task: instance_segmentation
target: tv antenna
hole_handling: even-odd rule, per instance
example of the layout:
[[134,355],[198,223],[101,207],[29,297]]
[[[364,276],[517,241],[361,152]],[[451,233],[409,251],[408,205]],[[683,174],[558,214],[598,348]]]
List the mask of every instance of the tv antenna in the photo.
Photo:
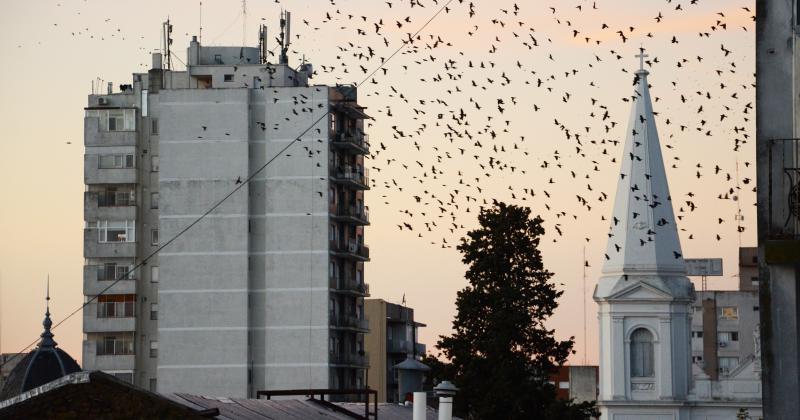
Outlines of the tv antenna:
[[291,19],[291,13],[288,11],[282,11],[281,14],[280,25],[281,29],[280,38],[281,47],[280,64],[288,64],[288,58],[287,54],[288,48],[291,42],[291,35],[290,31]]
[[247,16],[247,9],[246,0],[242,0],[242,46],[246,45],[246,36]]
[[173,27],[168,18],[162,25],[162,40],[163,44],[162,49],[167,70],[172,70],[171,53],[171,46],[173,41],[171,35]]
[[199,1],[199,31],[198,38],[200,43],[202,44],[202,1]]

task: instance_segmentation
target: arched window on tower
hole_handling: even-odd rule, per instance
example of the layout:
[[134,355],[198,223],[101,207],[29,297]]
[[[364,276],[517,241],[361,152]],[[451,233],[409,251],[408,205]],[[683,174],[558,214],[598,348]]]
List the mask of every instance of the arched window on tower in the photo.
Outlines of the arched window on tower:
[[631,334],[630,347],[631,377],[654,377],[654,344],[653,334],[648,330],[644,328],[638,328]]

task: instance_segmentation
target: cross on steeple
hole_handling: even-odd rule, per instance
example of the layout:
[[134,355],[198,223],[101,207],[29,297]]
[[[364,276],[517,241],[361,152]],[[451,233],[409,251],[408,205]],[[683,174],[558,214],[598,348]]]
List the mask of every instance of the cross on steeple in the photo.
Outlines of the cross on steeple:
[[642,47],[640,47],[640,54],[636,55],[636,57],[640,59],[640,70],[644,70],[644,59],[650,56],[646,54],[645,53],[645,49]]

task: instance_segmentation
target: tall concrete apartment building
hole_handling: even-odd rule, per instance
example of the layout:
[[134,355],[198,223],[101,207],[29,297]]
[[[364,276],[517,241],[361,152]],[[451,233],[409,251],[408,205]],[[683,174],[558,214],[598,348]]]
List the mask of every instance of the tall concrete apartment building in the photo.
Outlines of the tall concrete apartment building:
[[134,74],[132,83],[115,93],[89,95],[85,121],[85,240],[84,295],[96,296],[167,240],[171,239],[236,188],[240,189],[125,280],[118,282],[84,310],[83,368],[105,370],[152,390],[216,396],[253,397],[258,390],[310,388],[363,388],[366,365],[363,334],[369,331],[362,304],[369,291],[364,281],[364,263],[370,259],[363,232],[369,220],[363,197],[370,184],[363,159],[369,148],[363,120],[369,118],[358,104],[355,86],[308,85],[313,67],[304,63],[296,68],[289,66],[284,44],[278,63],[267,63],[266,31],[263,27],[260,47],[205,47],[194,37],[189,46],[185,71],[175,71],[163,63],[168,55],[154,54],[151,71]]
[[796,418],[800,410],[800,345],[798,299],[800,292],[800,194],[800,106],[798,99],[800,92],[800,0],[757,0],[756,5],[756,143],[758,246],[763,386],[764,418]]

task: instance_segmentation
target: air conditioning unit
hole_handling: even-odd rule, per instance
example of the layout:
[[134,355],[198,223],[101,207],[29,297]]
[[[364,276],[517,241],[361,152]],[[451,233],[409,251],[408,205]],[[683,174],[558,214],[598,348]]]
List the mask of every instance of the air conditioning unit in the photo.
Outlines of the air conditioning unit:
[[103,105],[109,105],[109,103],[108,98],[103,97],[99,97],[101,98],[98,98],[98,104],[102,106]]

